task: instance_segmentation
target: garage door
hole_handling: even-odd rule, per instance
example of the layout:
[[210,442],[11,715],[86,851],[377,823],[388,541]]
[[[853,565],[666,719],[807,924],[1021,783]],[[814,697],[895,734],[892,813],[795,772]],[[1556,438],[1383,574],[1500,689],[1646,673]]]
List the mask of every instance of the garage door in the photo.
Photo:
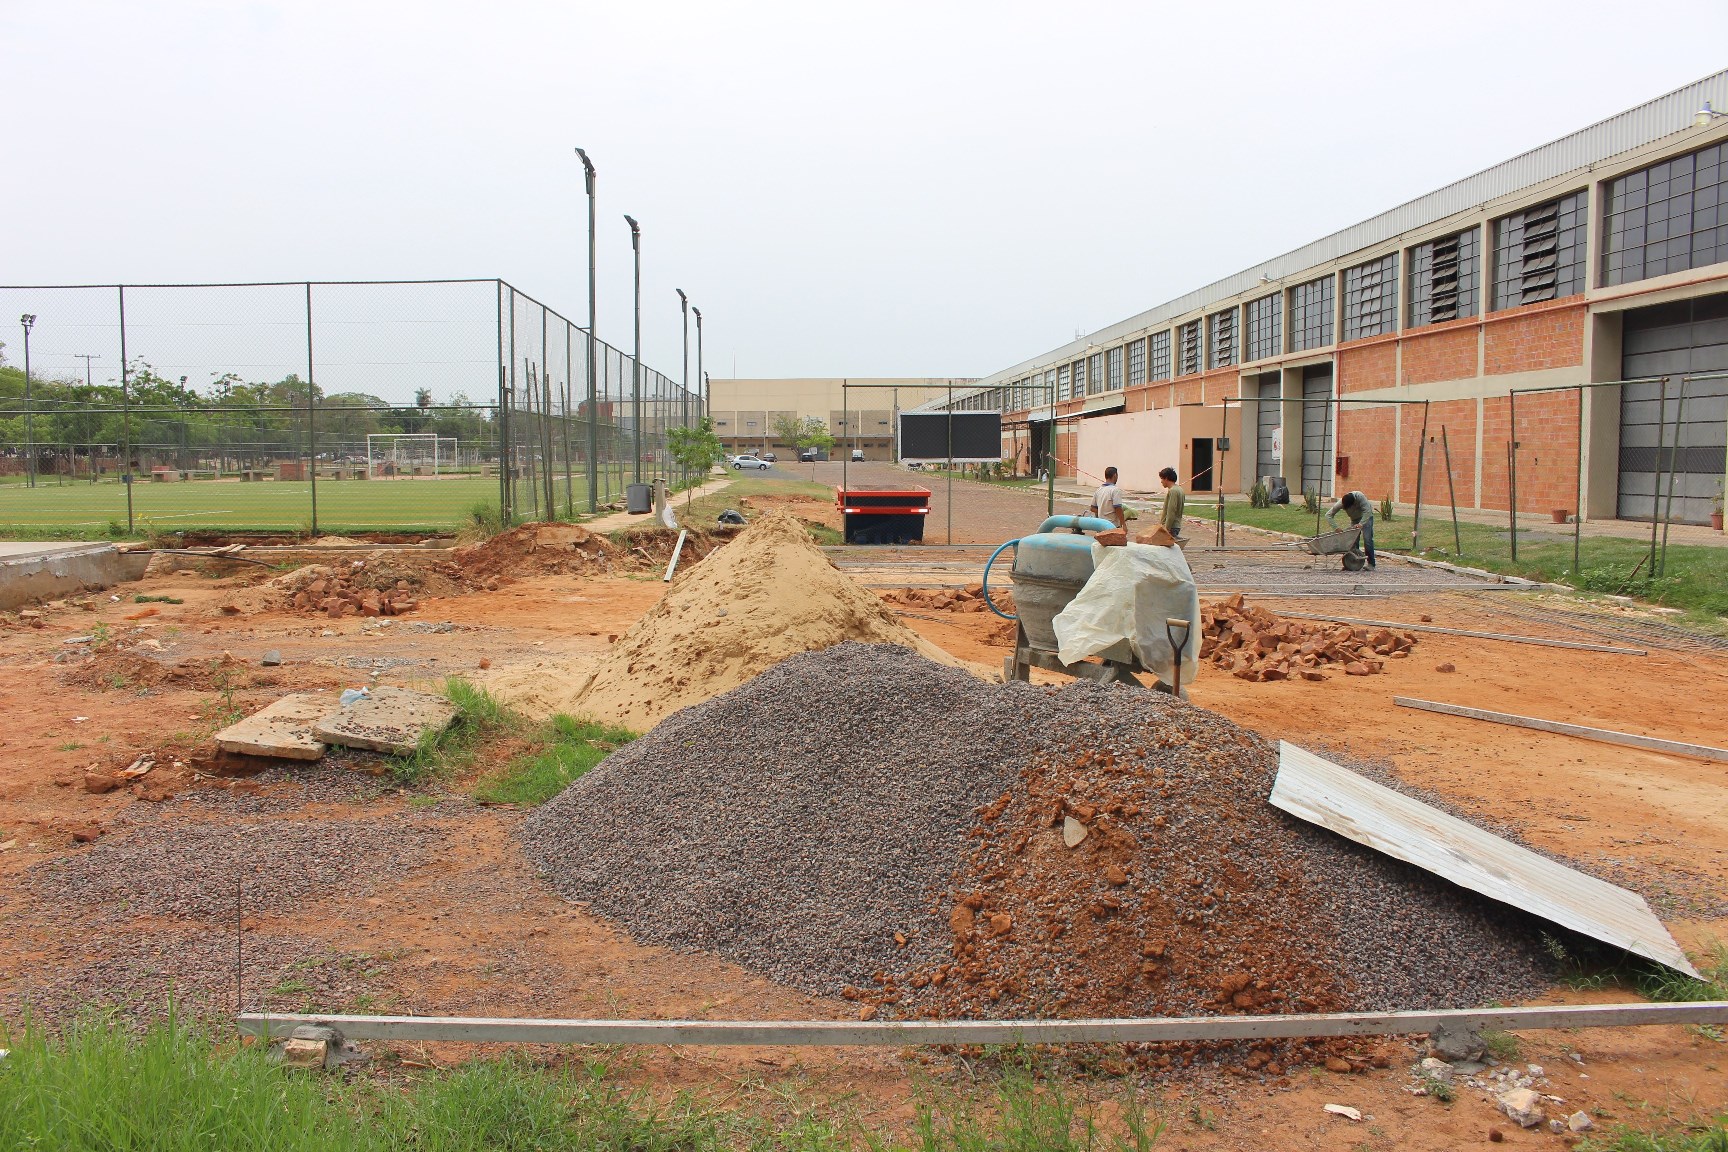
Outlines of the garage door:
[[1330,364],[1306,366],[1303,371],[1303,430],[1302,487],[1304,491],[1315,491],[1325,497],[1330,497],[1332,492],[1334,428],[1335,414],[1330,403],[1332,388],[1332,368]]
[[[1669,376],[1665,406],[1660,382],[1628,383],[1622,389],[1617,516],[1626,519],[1647,520],[1667,509],[1669,467],[1674,471],[1672,514],[1677,523],[1707,523],[1714,496],[1728,466],[1728,379],[1681,381],[1685,374],[1728,371],[1728,293],[1627,312],[1623,332],[1623,378]],[[1682,421],[1676,441],[1675,420]],[[1685,390],[1683,412],[1680,398],[1682,386]]]
[[1277,458],[1278,434],[1281,423],[1280,377],[1276,374],[1270,374],[1270,378],[1263,377],[1258,389],[1258,419],[1257,462],[1256,478],[1282,474],[1282,465]]

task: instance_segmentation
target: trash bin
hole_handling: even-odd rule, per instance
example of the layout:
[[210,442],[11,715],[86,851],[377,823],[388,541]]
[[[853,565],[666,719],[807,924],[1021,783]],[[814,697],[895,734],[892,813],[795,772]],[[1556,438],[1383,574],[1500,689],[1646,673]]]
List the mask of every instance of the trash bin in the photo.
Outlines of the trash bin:
[[627,512],[631,514],[646,514],[651,512],[653,507],[652,489],[651,485],[644,483],[634,483],[626,485],[626,496]]

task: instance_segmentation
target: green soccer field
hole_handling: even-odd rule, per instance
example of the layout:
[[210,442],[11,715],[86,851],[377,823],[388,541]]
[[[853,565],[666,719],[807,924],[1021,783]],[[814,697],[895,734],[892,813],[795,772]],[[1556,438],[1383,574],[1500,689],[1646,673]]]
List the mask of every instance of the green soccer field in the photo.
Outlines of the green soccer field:
[[[245,529],[271,531],[305,531],[312,523],[312,484],[302,481],[198,480],[168,483],[140,479],[132,485],[135,530]],[[325,535],[347,531],[442,531],[457,528],[477,505],[499,503],[499,480],[495,477],[462,477],[429,479],[318,480],[317,487],[317,529]],[[112,480],[97,484],[39,480],[34,490],[17,483],[0,484],[0,535],[103,536],[126,530],[127,514],[125,486]],[[585,488],[575,494],[579,502],[585,498]]]

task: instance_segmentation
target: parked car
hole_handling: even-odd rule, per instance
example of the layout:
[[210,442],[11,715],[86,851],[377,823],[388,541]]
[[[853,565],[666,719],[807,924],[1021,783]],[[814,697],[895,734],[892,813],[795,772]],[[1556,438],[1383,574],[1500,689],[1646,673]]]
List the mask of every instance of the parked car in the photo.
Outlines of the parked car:
[[760,454],[760,458],[771,463],[778,461],[775,453],[768,451]]
[[769,469],[773,465],[770,461],[750,454],[746,454],[735,457],[732,462],[732,467],[737,470],[752,468],[763,470]]
[[863,462],[865,459],[865,454],[862,449],[854,448],[851,453],[851,462]]
[[800,453],[799,459],[802,462],[814,463],[818,457],[816,450],[812,449],[807,449]]

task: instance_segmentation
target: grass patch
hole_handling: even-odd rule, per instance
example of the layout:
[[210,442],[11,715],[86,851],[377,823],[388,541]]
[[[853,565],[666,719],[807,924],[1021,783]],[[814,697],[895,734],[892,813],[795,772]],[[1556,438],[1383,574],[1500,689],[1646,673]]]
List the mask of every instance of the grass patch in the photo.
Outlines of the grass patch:
[[1579,1152],[1728,1152],[1728,1115],[1718,1117],[1709,1125],[1687,1125],[1668,1132],[1647,1132],[1620,1126],[1605,1136],[1588,1138],[1577,1146]]
[[1495,1059],[1504,1063],[1516,1062],[1521,1054],[1521,1046],[1519,1038],[1510,1032],[1490,1029],[1483,1029],[1480,1034],[1487,1054]]
[[536,735],[541,746],[517,756],[502,769],[481,779],[472,790],[473,797],[484,803],[536,806],[550,799],[620,746],[635,738],[636,734],[625,729],[579,720],[560,713],[544,724]]
[[[1459,522],[1462,551],[1457,552],[1448,511],[1424,506],[1420,552],[1410,552],[1412,521],[1407,511],[1400,508],[1397,520],[1376,522],[1376,549],[1451,561],[1525,579],[1564,584],[1586,592],[1629,595],[1660,606],[1682,609],[1691,623],[1720,628],[1728,614],[1728,547],[1670,544],[1665,573],[1652,578],[1646,565],[1633,574],[1648,553],[1649,539],[1585,535],[1580,542],[1578,571],[1573,571],[1571,530],[1567,526],[1539,523],[1532,514],[1520,514],[1518,559],[1512,561],[1508,525]],[[1297,505],[1253,509],[1244,502],[1226,502],[1226,521],[1305,536],[1316,533],[1316,516]],[[1212,516],[1216,497],[1203,494],[1190,498],[1190,514]],[[1319,531],[1328,527],[1321,517]]]
[[919,1093],[910,1141],[860,1128],[850,1111],[787,1101],[775,1092],[764,1116],[702,1104],[683,1094],[665,1102],[617,1083],[601,1062],[544,1064],[519,1055],[477,1060],[448,1071],[384,1068],[348,1079],[284,1072],[260,1048],[212,1042],[204,1033],[171,1019],[137,1035],[94,1017],[54,1037],[26,1031],[0,1068],[0,1147],[123,1152],[252,1152],[349,1152],[409,1148],[422,1152],[551,1149],[579,1152],[719,1152],[742,1149],[836,1152],[864,1147],[885,1152],[1078,1152],[1082,1149],[1150,1149],[1162,1133],[1157,1115],[1131,1096],[1120,1102],[1119,1118],[1106,1132],[1092,1109],[1061,1084],[1012,1071],[977,1096]]
[[391,775],[397,783],[406,786],[417,786],[435,777],[455,775],[471,768],[482,745],[490,741],[524,729],[526,722],[486,690],[461,677],[448,677],[438,691],[459,708],[458,717],[443,732],[424,732],[412,755],[394,758],[390,766]]

